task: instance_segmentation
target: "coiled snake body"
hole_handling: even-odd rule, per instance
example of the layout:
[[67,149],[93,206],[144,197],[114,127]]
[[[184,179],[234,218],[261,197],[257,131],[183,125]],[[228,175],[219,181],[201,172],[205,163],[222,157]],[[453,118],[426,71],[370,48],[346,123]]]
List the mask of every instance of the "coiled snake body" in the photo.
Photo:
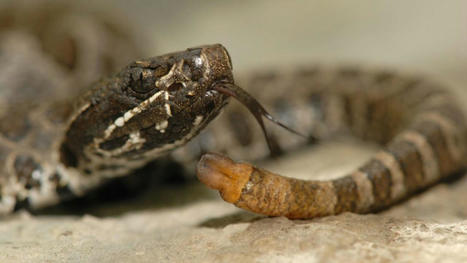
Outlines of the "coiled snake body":
[[[262,117],[272,118],[249,94],[235,86],[230,58],[222,45],[209,45],[152,58],[136,60],[119,72],[92,85],[83,93],[72,90],[78,86],[88,84],[80,79],[87,72],[71,77],[60,78],[44,72],[55,67],[51,61],[45,60],[44,65],[33,66],[27,63],[29,58],[16,54],[38,47],[12,44],[26,41],[7,41],[16,38],[28,39],[24,35],[4,34],[0,45],[0,75],[2,107],[0,113],[0,213],[7,213],[22,207],[35,208],[53,204],[65,198],[81,195],[111,178],[125,175],[195,138],[191,143],[172,154],[176,160],[191,161],[207,150],[219,152],[238,158],[249,160],[266,157],[268,149],[258,129],[235,107],[228,107],[220,120],[196,137],[227,103],[229,97],[234,97],[246,105],[263,127]],[[365,213],[386,207],[420,189],[424,188],[465,167],[467,127],[464,116],[447,91],[436,84],[417,78],[400,76],[387,72],[373,72],[344,68],[333,70],[311,67],[288,71],[273,71],[257,74],[241,85],[278,116],[307,137],[303,138],[287,133],[267,134],[269,146],[276,154],[304,144],[311,138],[326,139],[343,132],[384,145],[383,149],[355,172],[332,181],[305,181],[283,177],[244,163],[236,163],[218,154],[205,154],[198,166],[198,178],[209,186],[219,190],[225,200],[245,209],[269,215],[282,215],[292,218],[305,218],[328,215],[348,211]],[[116,59],[106,48],[95,52],[103,55],[97,61]],[[74,61],[73,67],[80,67],[73,56],[62,56],[62,62]],[[93,74],[108,74],[98,70],[106,67],[96,65]]]

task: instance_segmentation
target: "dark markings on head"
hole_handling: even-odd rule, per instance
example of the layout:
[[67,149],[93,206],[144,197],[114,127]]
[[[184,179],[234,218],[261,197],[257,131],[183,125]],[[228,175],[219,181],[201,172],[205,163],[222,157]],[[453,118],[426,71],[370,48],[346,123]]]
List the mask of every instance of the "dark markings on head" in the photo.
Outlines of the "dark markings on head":
[[[218,44],[188,49],[183,51],[136,61],[132,63],[115,75],[96,84],[92,92],[87,94],[83,99],[92,103],[80,113],[69,126],[62,144],[60,159],[66,166],[83,167],[78,163],[90,161],[85,159],[84,148],[89,149],[91,153],[98,154],[100,150],[112,151],[119,148],[125,144],[131,134],[137,139],[135,135],[141,131],[141,138],[145,140],[144,146],[139,148],[137,154],[152,150],[158,147],[167,146],[176,141],[184,141],[196,134],[198,130],[193,131],[193,120],[198,116],[204,116],[203,120],[197,125],[196,129],[202,129],[210,120],[216,116],[222,107],[226,104],[228,96],[214,90],[214,86],[220,83],[233,83],[232,67],[230,58],[225,48]],[[134,148],[129,148],[112,157],[118,158],[136,153]],[[165,121],[169,122],[165,129],[156,129]],[[179,145],[172,145],[169,150]]]
[[77,157],[69,147],[67,144],[62,144],[60,148],[60,160],[65,166],[70,167],[77,167],[78,163],[78,159]]
[[124,168],[121,166],[123,165],[112,164],[108,164],[110,165],[99,165],[97,168],[97,170],[102,170],[100,171],[107,170],[115,170],[113,171]]
[[126,143],[129,138],[129,135],[125,135],[121,137],[120,137],[110,140],[104,142],[100,144],[99,143],[99,148],[106,151],[109,151],[117,149],[121,147]]
[[[114,76],[99,82],[83,100],[90,102],[74,119],[68,128],[60,150],[60,160],[67,166],[85,168],[80,162],[93,161],[92,155],[86,160],[87,155],[101,152],[105,150],[122,149],[108,154],[104,154],[105,158],[130,158],[134,155],[142,156],[147,152],[160,153],[172,150],[188,141],[207,125],[227,102],[228,97],[233,97],[245,105],[261,126],[272,153],[279,152],[279,148],[272,135],[268,134],[263,123],[263,117],[292,132],[297,133],[271,116],[258,101],[245,91],[234,84],[231,60],[225,48],[218,44],[187,49],[186,51],[172,53],[161,56],[135,61]],[[203,116],[203,120],[194,126],[193,121],[198,116]],[[129,147],[121,147],[128,142]],[[159,154],[154,154],[152,158],[156,158]],[[134,141],[124,140],[129,137]]]

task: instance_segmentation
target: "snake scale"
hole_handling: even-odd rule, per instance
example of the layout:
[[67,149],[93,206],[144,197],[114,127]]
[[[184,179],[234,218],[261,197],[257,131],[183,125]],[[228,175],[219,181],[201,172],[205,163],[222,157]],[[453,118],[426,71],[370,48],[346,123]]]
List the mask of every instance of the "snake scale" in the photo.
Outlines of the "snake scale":
[[[465,168],[467,129],[466,119],[448,91],[438,84],[422,78],[401,75],[388,71],[373,71],[346,67],[331,69],[316,67],[301,67],[291,70],[269,70],[253,74],[237,86],[233,76],[231,60],[225,48],[219,44],[202,46],[160,56],[135,60],[119,71],[117,67],[138,56],[130,37],[107,21],[94,16],[47,9],[44,16],[37,9],[32,16],[13,16],[16,12],[4,12],[0,25],[0,214],[7,214],[21,208],[34,209],[51,205],[74,196],[80,196],[113,178],[124,176],[158,158],[169,155],[178,162],[191,163],[208,151],[219,152],[225,155],[210,153],[203,155],[197,167],[198,178],[210,187],[219,190],[223,199],[247,210],[268,215],[306,218],[336,214],[346,211],[364,213],[380,210]],[[279,155],[313,141],[331,139],[339,134],[348,134],[380,144],[383,148],[356,171],[333,180],[305,181],[274,174],[246,163],[237,163],[223,155],[244,160],[255,160],[267,157],[270,150]],[[292,127],[305,136],[297,136],[285,131],[270,132],[264,128],[263,117],[285,127]],[[21,19],[25,18],[40,17],[41,26]],[[225,107],[231,97],[243,103]],[[275,120],[265,109],[271,110],[272,115],[285,122],[287,126]],[[265,133],[268,143],[263,142],[261,130]],[[223,115],[208,125],[223,110]],[[263,129],[259,129],[251,113]]]

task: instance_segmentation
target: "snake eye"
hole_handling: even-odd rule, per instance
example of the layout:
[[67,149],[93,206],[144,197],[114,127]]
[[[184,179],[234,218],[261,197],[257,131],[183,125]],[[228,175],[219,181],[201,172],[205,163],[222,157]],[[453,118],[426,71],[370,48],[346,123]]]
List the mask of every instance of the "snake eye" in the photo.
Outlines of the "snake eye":
[[154,82],[155,84],[155,79],[154,75],[150,70],[142,69],[137,69],[131,73],[130,76],[129,86],[133,91],[137,93],[144,94],[149,92],[153,90],[155,87]]

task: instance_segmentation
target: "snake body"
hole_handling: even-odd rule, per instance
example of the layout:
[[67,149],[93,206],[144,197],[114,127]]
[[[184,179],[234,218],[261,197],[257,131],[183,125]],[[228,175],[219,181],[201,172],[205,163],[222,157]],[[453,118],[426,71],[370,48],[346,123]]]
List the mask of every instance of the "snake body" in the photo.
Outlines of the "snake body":
[[[226,105],[230,96],[240,96],[239,100],[246,103],[250,110],[265,113],[246,95],[231,87],[235,86],[230,58],[225,48],[217,44],[135,61],[112,75],[107,76],[129,57],[135,57],[134,46],[128,37],[99,20],[74,15],[62,17],[71,23],[51,23],[47,26],[60,25],[56,30],[66,40],[55,48],[47,48],[59,54],[44,55],[47,33],[31,34],[31,30],[8,32],[3,30],[0,45],[0,77],[2,106],[0,112],[0,213],[8,213],[20,208],[33,209],[53,204],[73,196],[80,196],[112,178],[124,176],[158,158],[167,155],[178,161],[190,163],[208,150],[223,153],[238,159],[253,160],[267,157],[268,150],[260,131],[240,105],[229,105],[219,119],[208,125]],[[198,177],[209,186],[220,190],[224,199],[246,209],[265,214],[302,218],[340,213],[344,211],[369,212],[385,207],[465,167],[467,127],[463,114],[446,89],[425,80],[386,72],[368,71],[345,68],[331,70],[314,67],[304,67],[289,71],[271,71],[255,74],[240,85],[256,97],[280,119],[307,136],[302,138],[286,133],[275,132],[268,140],[280,153],[305,145],[311,138],[328,139],[339,133],[348,133],[383,145],[383,150],[352,174],[330,181],[303,181],[284,177],[244,164],[238,164],[217,155],[205,155],[198,166]],[[80,50],[89,56],[82,62],[75,53]],[[102,47],[102,43],[113,45],[113,49]]]
[[[371,72],[344,68],[340,70],[317,69],[288,72],[269,72],[258,80],[253,80],[249,83],[262,87],[277,88],[294,86],[294,94],[288,99],[274,99],[272,104],[282,105],[276,114],[288,115],[292,121],[289,125],[297,125],[298,129],[319,139],[330,139],[339,134],[346,133],[381,145],[382,149],[355,171],[349,174],[333,180],[309,181],[285,177],[244,163],[236,163],[228,158],[214,154],[206,154],[198,165],[198,176],[205,184],[220,191],[223,198],[239,207],[258,213],[275,216],[285,216],[291,218],[307,218],[337,214],[347,211],[361,213],[366,213],[381,210],[417,192],[466,167],[467,126],[463,112],[447,89],[433,82],[423,79],[386,72]],[[287,142],[289,148],[293,146],[289,136],[277,138],[280,142]]]

